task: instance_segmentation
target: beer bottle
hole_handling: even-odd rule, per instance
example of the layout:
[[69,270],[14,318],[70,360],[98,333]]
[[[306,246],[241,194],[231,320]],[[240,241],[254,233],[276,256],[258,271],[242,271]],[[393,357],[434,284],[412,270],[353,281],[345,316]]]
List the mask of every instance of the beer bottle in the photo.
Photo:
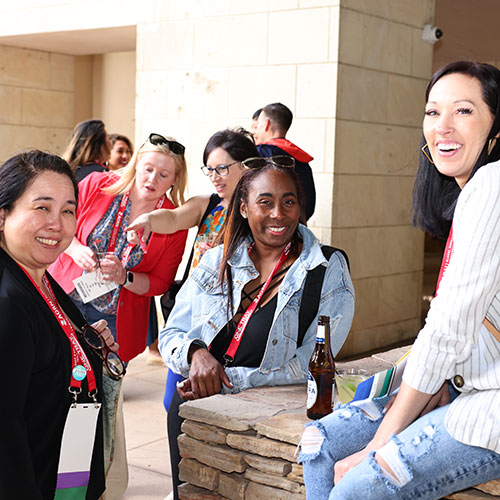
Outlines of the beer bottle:
[[335,364],[333,356],[330,349],[330,318],[327,316],[319,316],[318,323],[315,348],[310,359],[309,366],[307,386],[307,416],[311,419],[318,419],[332,412],[332,408],[334,389],[334,380]]

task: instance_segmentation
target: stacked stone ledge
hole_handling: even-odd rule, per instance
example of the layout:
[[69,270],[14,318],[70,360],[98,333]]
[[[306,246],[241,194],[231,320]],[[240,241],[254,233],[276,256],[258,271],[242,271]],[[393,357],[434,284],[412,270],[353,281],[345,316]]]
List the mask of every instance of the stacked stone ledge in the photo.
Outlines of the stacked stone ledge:
[[[305,489],[301,466],[296,461],[297,448],[305,425],[309,420],[305,415],[306,385],[289,385],[291,386],[265,387],[248,390],[236,395],[216,395],[209,398],[186,402],[180,406],[180,414],[185,420],[182,426],[182,433],[178,438],[181,460],[179,468],[181,481],[185,482],[179,489],[179,499],[184,500],[305,500]],[[338,363],[338,367],[362,367],[372,373],[390,367],[407,349],[402,348],[348,363]],[[499,482],[491,482],[483,485],[485,493],[472,489],[447,497],[456,500],[487,499],[499,494]]]

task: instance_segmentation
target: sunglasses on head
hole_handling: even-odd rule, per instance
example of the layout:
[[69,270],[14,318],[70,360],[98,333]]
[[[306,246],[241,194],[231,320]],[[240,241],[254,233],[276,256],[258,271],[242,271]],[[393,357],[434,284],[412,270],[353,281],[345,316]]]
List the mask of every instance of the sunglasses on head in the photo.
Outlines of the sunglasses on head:
[[262,168],[267,165],[273,165],[280,168],[295,168],[295,162],[294,158],[286,155],[277,155],[279,156],[265,157],[254,157],[246,159],[242,163],[245,168],[250,169],[258,169]]
[[94,350],[101,359],[110,377],[115,380],[122,378],[126,371],[125,365],[119,356],[119,355],[110,350],[99,332],[94,328],[88,324],[85,324],[81,329],[81,335],[88,346]]
[[164,145],[166,144],[172,153],[179,155],[184,155],[185,149],[183,145],[178,142],[167,139],[161,135],[156,133],[151,133],[148,140],[151,144],[158,146]]

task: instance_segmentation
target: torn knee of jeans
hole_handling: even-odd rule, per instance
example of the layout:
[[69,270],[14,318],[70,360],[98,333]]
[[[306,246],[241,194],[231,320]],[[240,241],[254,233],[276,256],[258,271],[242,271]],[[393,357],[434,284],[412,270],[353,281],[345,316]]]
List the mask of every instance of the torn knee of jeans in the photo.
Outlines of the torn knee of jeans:
[[391,491],[406,485],[412,478],[412,474],[408,465],[401,454],[401,449],[402,443],[394,436],[387,444],[374,454],[372,464],[380,475]]
[[414,447],[419,446],[422,448],[421,455],[425,454],[432,447],[433,441],[434,436],[436,432],[434,425],[429,425],[424,428],[420,434],[416,436],[412,439],[411,443]]
[[325,439],[325,430],[321,423],[315,421],[306,427],[299,445],[300,449],[299,462],[311,460],[315,458],[320,454],[322,445]]

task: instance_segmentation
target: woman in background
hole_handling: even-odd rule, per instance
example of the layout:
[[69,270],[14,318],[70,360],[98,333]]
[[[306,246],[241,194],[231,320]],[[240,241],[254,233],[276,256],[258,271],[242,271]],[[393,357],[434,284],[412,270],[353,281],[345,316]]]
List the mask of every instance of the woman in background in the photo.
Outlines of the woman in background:
[[92,172],[101,172],[109,170],[105,167],[110,155],[111,144],[103,122],[95,119],[81,122],[76,125],[74,129],[68,146],[63,156],[74,172],[78,182]]
[[[129,240],[136,244],[140,241],[136,231],[145,231],[142,237],[145,242],[151,232],[168,233],[187,228],[198,226],[197,234],[184,275],[183,283],[189,274],[197,265],[204,252],[212,246],[225,220],[228,206],[235,187],[244,171],[242,163],[247,158],[258,156],[251,134],[243,129],[230,130],[226,129],[217,132],[209,138],[204,150],[202,172],[208,176],[215,187],[216,193],[209,195],[200,195],[192,197],[182,206],[174,210],[160,210],[143,215],[136,219],[129,227]],[[164,401],[167,412],[177,384],[183,377],[169,370]]]
[[130,160],[134,152],[132,143],[126,136],[118,134],[111,134],[109,137],[111,145],[111,149],[108,164],[108,169],[112,171],[117,170],[126,166]]

